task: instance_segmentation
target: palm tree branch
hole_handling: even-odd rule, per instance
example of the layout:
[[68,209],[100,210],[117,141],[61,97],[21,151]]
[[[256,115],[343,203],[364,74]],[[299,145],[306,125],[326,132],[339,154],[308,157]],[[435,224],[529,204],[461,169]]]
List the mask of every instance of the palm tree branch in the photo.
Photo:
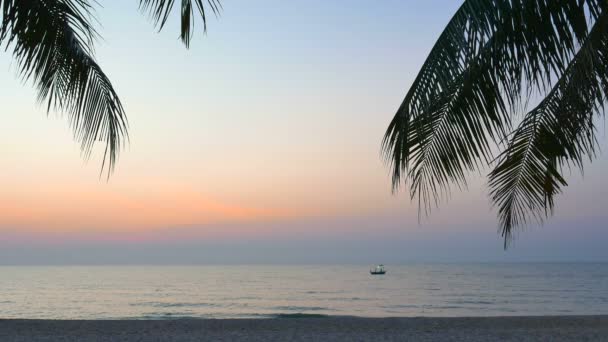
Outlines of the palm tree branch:
[[[214,14],[218,15],[222,8],[220,0],[182,0],[180,8],[181,21],[180,30],[180,38],[186,47],[189,47],[193,32],[195,6],[201,18],[203,25],[203,32],[207,31],[207,5]],[[175,4],[175,0],[140,0],[139,6],[141,11],[149,14],[155,25],[158,27],[159,31],[162,30],[167,22]]]
[[[497,1],[467,0],[448,25],[435,45],[386,132],[383,147],[393,170],[393,187],[399,187],[404,170],[412,183],[411,196],[423,196],[419,201],[427,211],[431,202],[437,202],[442,193],[449,193],[449,184],[465,185],[465,173],[479,166],[479,162],[493,159],[489,145],[503,139],[510,125],[512,113],[524,91],[533,87],[544,89],[551,80],[551,75],[561,73],[576,51],[576,42],[584,39],[586,33],[585,6],[575,6],[570,2],[559,2],[532,0],[524,2],[503,0]],[[597,8],[597,1],[588,1],[587,8]]]
[[102,166],[102,172],[107,166],[108,174],[114,168],[119,151],[127,134],[127,120],[121,103],[110,81],[93,57],[93,42],[97,34],[89,21],[91,17],[91,7],[87,0],[34,0],[22,1],[0,0],[2,11],[2,20],[0,28],[0,41],[5,42],[7,49],[12,48],[14,57],[17,61],[22,77],[33,81],[38,91],[38,101],[47,101],[47,110],[53,109],[67,113],[75,138],[80,142],[83,153],[88,159],[96,141],[104,141],[106,145]]
[[582,170],[585,157],[592,159],[595,155],[596,138],[594,120],[597,114],[603,113],[604,102],[608,92],[608,15],[604,11],[599,16],[592,29],[575,56],[547,96],[533,109],[524,118],[512,136],[506,149],[499,158],[499,162],[489,175],[492,200],[498,209],[501,231],[507,245],[515,228],[526,224],[529,220],[534,219],[541,222],[553,210],[554,198],[567,183],[560,171],[563,166],[573,166]]

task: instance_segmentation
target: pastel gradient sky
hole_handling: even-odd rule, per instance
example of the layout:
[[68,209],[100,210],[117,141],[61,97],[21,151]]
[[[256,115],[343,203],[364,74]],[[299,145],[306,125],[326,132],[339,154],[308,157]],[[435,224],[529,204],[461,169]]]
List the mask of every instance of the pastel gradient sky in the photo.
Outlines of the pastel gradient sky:
[[[137,7],[138,1],[101,1],[97,12],[103,39],[97,44],[97,58],[119,92],[129,118],[131,140],[109,182],[99,179],[99,157],[83,163],[66,121],[36,105],[34,89],[18,79],[10,54],[0,54],[0,88],[2,131],[0,141],[0,263],[105,263],[264,262],[279,260],[285,262],[366,262],[373,257],[396,262],[415,260],[608,260],[607,204],[608,182],[605,178],[608,162],[604,155],[587,167],[584,177],[573,171],[566,193],[558,199],[556,216],[543,227],[533,227],[519,235],[514,247],[504,253],[494,214],[488,203],[484,175],[473,175],[469,191],[453,194],[451,200],[419,225],[416,206],[404,194],[392,195],[388,170],[380,158],[380,142],[386,127],[438,35],[461,2],[455,1],[332,1],[226,0],[221,18],[210,20],[207,36],[199,26],[189,51],[179,43],[176,17],[160,35]],[[602,148],[606,145],[602,127]]]

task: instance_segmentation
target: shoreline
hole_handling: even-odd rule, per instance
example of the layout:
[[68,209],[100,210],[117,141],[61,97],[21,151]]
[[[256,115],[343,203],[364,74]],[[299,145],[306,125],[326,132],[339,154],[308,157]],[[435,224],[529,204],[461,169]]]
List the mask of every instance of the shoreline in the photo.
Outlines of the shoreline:
[[470,341],[500,340],[505,341],[608,341],[608,315],[591,315],[587,316],[505,316],[483,317],[402,317],[370,318],[346,316],[269,318],[249,319],[207,319],[189,318],[154,320],[76,320],[0,319],[0,341],[51,341],[58,340],[131,341],[161,341],[165,340],[188,341],[213,340],[246,341],[280,341],[293,340],[308,341],[312,340],[335,341],[400,341],[404,340],[427,341],[465,340]]

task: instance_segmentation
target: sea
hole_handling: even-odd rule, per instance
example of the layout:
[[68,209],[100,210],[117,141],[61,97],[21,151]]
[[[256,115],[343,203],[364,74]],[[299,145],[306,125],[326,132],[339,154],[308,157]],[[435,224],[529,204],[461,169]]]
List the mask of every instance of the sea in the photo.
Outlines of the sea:
[[608,314],[608,263],[425,264],[386,265],[387,275],[369,275],[370,265],[259,265],[149,266],[0,266],[0,318],[55,319],[169,319],[192,318],[245,318],[351,316],[377,317],[439,316],[573,315]]

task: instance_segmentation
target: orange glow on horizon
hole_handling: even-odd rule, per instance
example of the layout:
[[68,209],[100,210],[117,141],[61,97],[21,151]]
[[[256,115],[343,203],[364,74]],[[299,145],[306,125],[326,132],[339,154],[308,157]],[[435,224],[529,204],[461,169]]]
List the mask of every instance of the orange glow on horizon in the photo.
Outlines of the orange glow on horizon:
[[293,214],[289,210],[278,208],[258,208],[228,204],[183,187],[167,185],[153,189],[143,187],[124,189],[101,184],[97,189],[65,189],[49,186],[43,188],[4,192],[0,197],[0,227],[27,227],[26,230],[50,233],[65,233],[72,232],[137,234],[142,232],[166,229],[172,227],[227,222],[270,220],[289,217]]

